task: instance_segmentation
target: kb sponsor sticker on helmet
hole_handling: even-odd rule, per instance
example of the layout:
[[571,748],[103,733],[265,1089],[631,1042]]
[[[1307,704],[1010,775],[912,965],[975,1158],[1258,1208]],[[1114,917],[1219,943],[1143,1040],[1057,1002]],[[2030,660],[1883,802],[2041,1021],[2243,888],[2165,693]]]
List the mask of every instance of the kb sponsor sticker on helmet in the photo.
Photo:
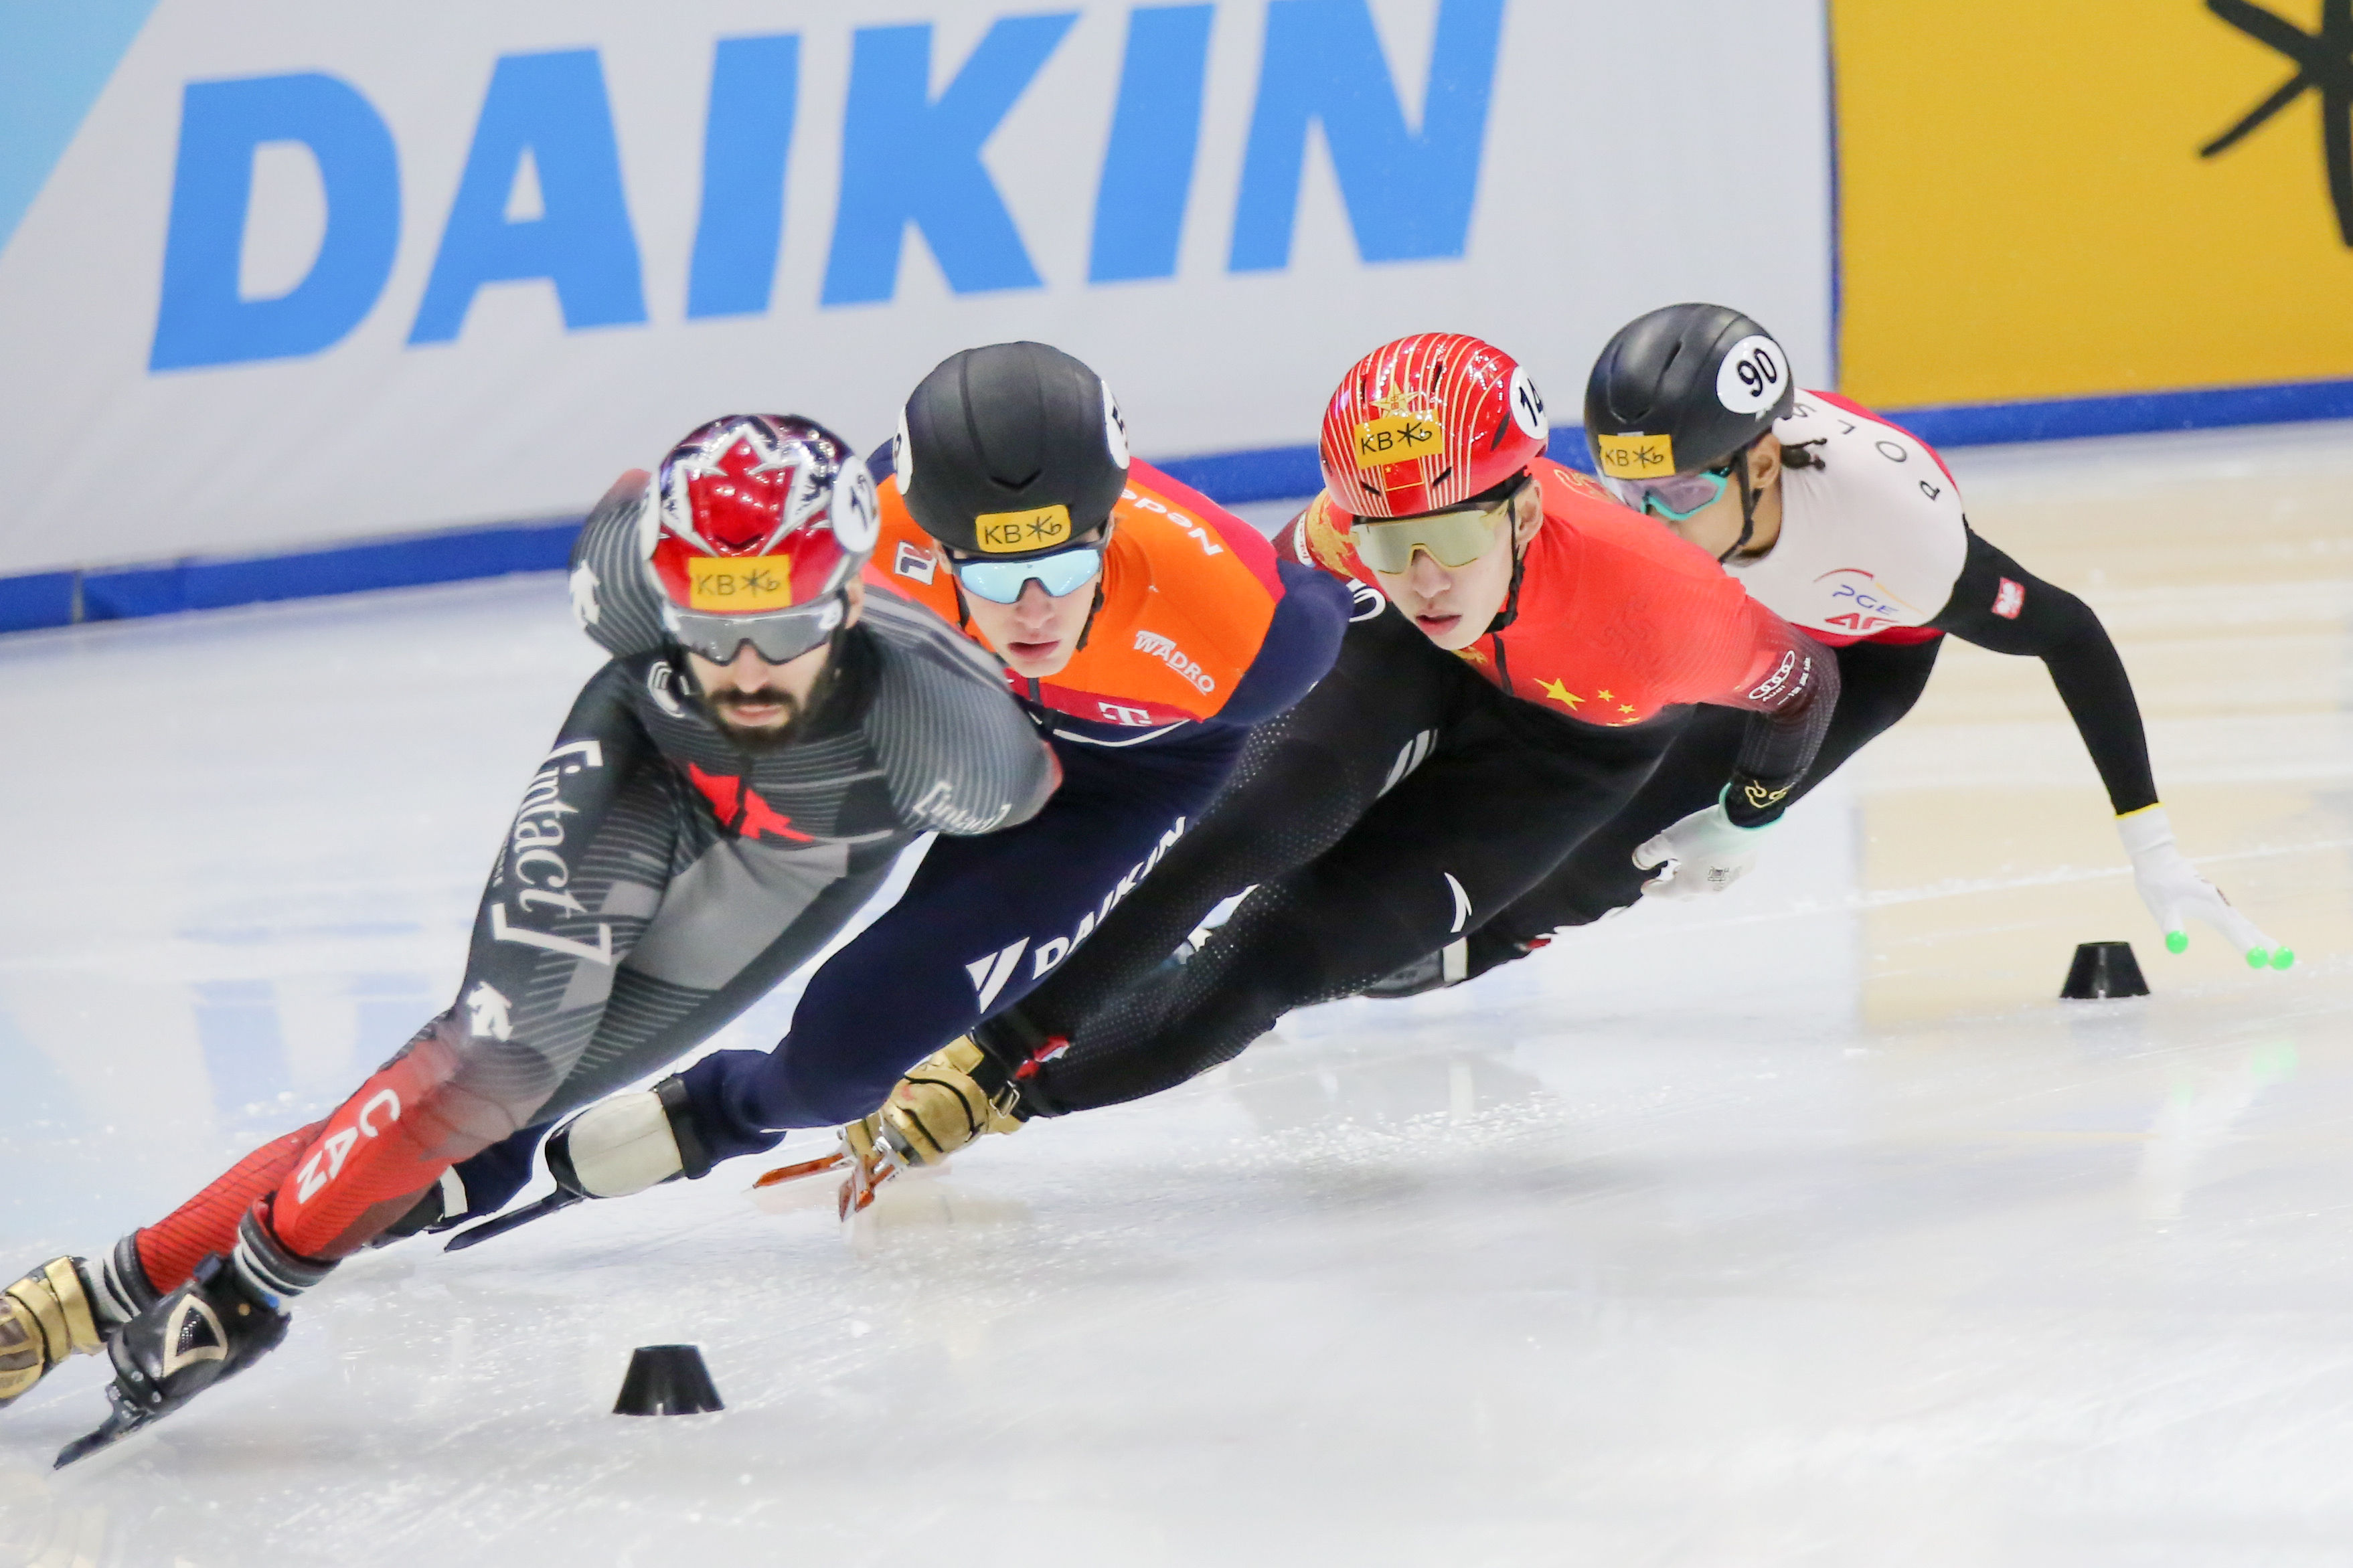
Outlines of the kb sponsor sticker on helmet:
[[974,520],[978,548],[986,553],[1007,554],[1045,549],[1069,542],[1073,531],[1068,507],[1059,503],[1046,508],[977,515]]
[[1763,335],[1751,335],[1736,344],[1719,366],[1716,391],[1720,402],[1727,410],[1741,414],[1756,414],[1775,406],[1788,386],[1787,361],[1778,342]]
[[740,615],[756,614],[790,607],[794,604],[788,558],[781,557],[754,557],[732,560],[715,559],[696,560],[689,565],[689,607],[695,610]]
[[1426,415],[1395,414],[1357,425],[1355,434],[1357,468],[1373,468],[1435,455],[1443,448],[1444,431],[1439,421]]
[[1626,479],[1664,478],[1675,472],[1671,437],[1664,435],[1627,434],[1598,436],[1595,439],[1596,456],[1602,472],[1609,478]]

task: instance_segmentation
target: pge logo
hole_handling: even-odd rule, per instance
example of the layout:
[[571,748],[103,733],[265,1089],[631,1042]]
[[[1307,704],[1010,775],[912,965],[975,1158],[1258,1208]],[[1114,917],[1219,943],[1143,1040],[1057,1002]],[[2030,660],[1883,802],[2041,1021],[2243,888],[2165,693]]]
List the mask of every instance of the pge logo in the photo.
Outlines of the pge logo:
[[1820,618],[1822,626],[1840,628],[1857,636],[1865,636],[1889,626],[1912,624],[1915,618],[1883,590],[1873,574],[1862,569],[1839,569],[1816,580],[1831,584],[1830,609]]

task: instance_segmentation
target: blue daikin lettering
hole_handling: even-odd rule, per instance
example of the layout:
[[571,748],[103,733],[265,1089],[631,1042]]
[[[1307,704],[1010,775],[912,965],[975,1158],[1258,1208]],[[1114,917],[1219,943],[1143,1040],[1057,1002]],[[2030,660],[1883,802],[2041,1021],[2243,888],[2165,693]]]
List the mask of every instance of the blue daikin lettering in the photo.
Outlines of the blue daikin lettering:
[[[365,319],[391,273],[400,226],[400,184],[395,142],[384,121],[355,87],[330,75],[305,74],[188,83],[185,90],[156,325],[149,360],[151,373],[305,355],[333,346]],[[315,163],[328,207],[325,234],[306,275],[289,292],[272,299],[242,298],[239,279],[257,149],[278,142],[299,144]]]
[[1272,0],[1267,9],[1264,58],[1249,136],[1228,264],[1233,272],[1280,269],[1289,266],[1309,125],[1320,121],[1361,258],[1367,262],[1461,258],[1466,247],[1500,37],[1504,0],[1440,0],[1419,132],[1409,132],[1366,0]]
[[843,132],[840,193],[821,301],[828,306],[882,302],[894,297],[904,231],[910,224],[919,227],[953,290],[959,293],[1041,287],[1041,280],[981,155],[982,149],[1075,22],[1075,12],[997,19],[936,100],[929,97],[933,32],[929,24],[857,30]]
[[[600,62],[594,49],[502,57],[497,63],[409,341],[412,345],[457,338],[476,293],[486,283],[546,279],[556,292],[567,331],[645,321],[638,248],[623,193],[617,148]],[[507,210],[526,154],[530,155],[543,197],[540,216],[511,221]]]
[[797,34],[723,38],[715,46],[704,141],[702,196],[691,263],[686,314],[690,319],[766,313],[784,226],[786,164],[797,110],[799,50]]
[[1092,283],[1174,277],[1176,269],[1183,221],[1196,166],[1214,5],[1142,6],[1132,10],[1113,123],[1097,193],[1088,275]]
[[[401,243],[403,171],[388,116],[353,82],[316,71],[185,84],[149,369],[167,372],[314,354],[342,343],[381,305]],[[1271,0],[1267,5],[1226,264],[1235,273],[1289,268],[1308,137],[1321,128],[1359,254],[1367,263],[1462,258],[1477,193],[1504,0],[1430,0],[1431,61],[1419,97],[1389,70],[1366,0]],[[830,310],[892,301],[909,228],[918,231],[955,295],[1041,289],[1047,281],[982,154],[1082,18],[1068,11],[997,16],[953,71],[939,67],[930,22],[854,28],[849,39],[837,197],[816,306]],[[406,340],[413,347],[457,341],[483,287],[522,281],[551,289],[567,331],[645,326],[651,319],[617,127],[599,51],[583,47],[497,57]],[[1095,189],[1083,268],[1088,285],[1176,278],[1194,197],[1219,5],[1197,1],[1097,10],[1091,25],[1125,26]],[[802,35],[777,33],[714,38],[701,146],[700,192],[679,311],[688,320],[770,313],[787,219],[787,166],[800,129]],[[314,163],[326,200],[325,235],[307,273],[282,296],[248,299],[239,292],[257,148],[294,143]],[[447,170],[409,170],[409,188],[433,189]],[[534,212],[516,200],[527,167],[541,196]],[[1071,110],[1092,117],[1101,96]]]

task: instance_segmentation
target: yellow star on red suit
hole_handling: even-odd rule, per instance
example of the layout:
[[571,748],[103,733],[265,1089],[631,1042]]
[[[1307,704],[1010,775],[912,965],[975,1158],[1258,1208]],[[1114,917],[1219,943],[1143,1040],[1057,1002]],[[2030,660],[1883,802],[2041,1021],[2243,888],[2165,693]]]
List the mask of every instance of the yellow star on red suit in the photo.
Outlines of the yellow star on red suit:
[[1632,714],[1637,710],[1633,705],[1620,703],[1618,711],[1626,714]]
[[1458,656],[1472,663],[1482,665],[1490,662],[1487,656],[1474,647],[1466,647],[1456,650]]
[[1614,700],[1614,693],[1606,689],[1598,691],[1599,698],[1605,701]]
[[1572,711],[1585,700],[1567,690],[1564,682],[1557,679],[1547,679],[1540,682],[1546,696],[1562,703]]

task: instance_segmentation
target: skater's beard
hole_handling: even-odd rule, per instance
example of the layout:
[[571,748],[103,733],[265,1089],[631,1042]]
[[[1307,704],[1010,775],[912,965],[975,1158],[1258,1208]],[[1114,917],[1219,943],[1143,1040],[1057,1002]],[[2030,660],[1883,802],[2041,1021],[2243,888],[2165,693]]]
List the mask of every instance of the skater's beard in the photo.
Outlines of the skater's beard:
[[[702,693],[698,699],[705,712],[736,745],[746,751],[762,752],[778,749],[795,742],[807,731],[815,716],[822,711],[838,681],[839,657],[828,660],[804,700],[781,689],[768,689],[748,693],[732,686],[715,694]],[[739,723],[732,715],[741,708],[783,707],[786,716],[782,723],[754,726]]]

